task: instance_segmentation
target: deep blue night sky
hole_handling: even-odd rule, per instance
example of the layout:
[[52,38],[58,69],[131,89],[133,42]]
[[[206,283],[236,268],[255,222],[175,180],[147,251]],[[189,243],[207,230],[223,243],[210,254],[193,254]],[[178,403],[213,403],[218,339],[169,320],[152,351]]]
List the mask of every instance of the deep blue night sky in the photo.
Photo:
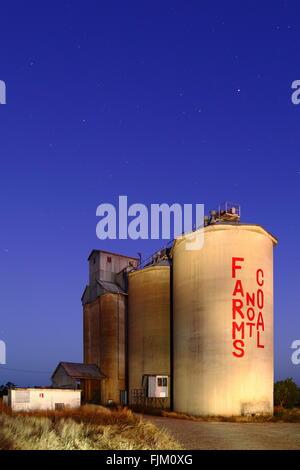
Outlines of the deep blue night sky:
[[88,274],[87,256],[93,247],[135,256],[139,250],[146,256],[163,244],[159,241],[101,241],[96,238],[96,207],[103,202],[117,203],[118,195],[128,195],[129,203],[204,203],[208,210],[224,200],[232,200],[242,205],[242,221],[261,224],[280,240],[275,252],[275,375],[277,380],[292,376],[300,385],[300,367],[291,363],[291,342],[300,338],[300,256],[299,243],[300,221],[300,107],[291,103],[291,82],[300,78],[300,4],[295,1],[214,1],[54,1],[11,1],[1,5],[0,52],[0,78],[7,84],[7,104],[0,106],[1,209],[0,256],[0,336],[7,344],[7,364],[0,366],[0,384],[10,380],[19,385],[48,385],[49,376],[59,361],[82,361],[82,309],[80,299]]

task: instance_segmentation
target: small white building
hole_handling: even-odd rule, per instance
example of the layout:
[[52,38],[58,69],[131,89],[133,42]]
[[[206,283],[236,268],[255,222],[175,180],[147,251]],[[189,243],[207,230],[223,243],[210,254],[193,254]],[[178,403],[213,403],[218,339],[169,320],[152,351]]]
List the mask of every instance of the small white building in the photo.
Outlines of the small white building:
[[78,408],[81,404],[81,390],[58,389],[44,388],[15,388],[8,390],[8,398],[7,403],[10,408],[14,411],[50,410],[61,410],[65,408]]
[[149,375],[148,378],[148,392],[147,396],[150,397],[163,398],[167,398],[168,396],[168,376],[156,375]]

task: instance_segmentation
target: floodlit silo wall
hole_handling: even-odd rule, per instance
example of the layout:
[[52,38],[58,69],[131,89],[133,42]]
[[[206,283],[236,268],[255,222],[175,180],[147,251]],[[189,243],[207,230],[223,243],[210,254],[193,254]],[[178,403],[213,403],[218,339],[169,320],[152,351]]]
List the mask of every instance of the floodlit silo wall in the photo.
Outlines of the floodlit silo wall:
[[125,320],[126,298],[123,294],[106,293],[100,296],[93,302],[84,305],[84,362],[98,365],[106,378],[101,381],[101,390],[94,390],[93,387],[98,387],[97,383],[92,381],[88,381],[86,393],[90,399],[97,398],[98,392],[101,403],[107,404],[110,399],[115,403],[120,403],[120,391],[125,389]]
[[273,247],[278,241],[259,225],[243,225],[217,224],[206,226],[205,231],[203,248],[198,251],[185,250],[185,238],[176,240],[173,250],[174,350],[174,411],[196,415],[220,415],[224,416],[273,412]]
[[129,383],[129,399],[131,404],[135,404],[133,396],[136,390],[141,390],[146,385],[145,378],[152,376],[168,376],[168,397],[164,402],[164,406],[169,406],[170,400],[170,382],[169,378],[170,374],[170,267],[157,265],[142,269],[129,274],[128,283],[128,357]]

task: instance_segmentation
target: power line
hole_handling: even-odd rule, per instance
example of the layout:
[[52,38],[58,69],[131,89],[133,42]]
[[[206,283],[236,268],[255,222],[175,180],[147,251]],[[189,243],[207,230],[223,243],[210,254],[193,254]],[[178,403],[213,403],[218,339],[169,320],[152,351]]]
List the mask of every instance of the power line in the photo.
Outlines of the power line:
[[2,369],[3,370],[19,372],[32,373],[51,374],[50,373],[52,372],[46,371],[37,371],[31,370],[17,369],[4,367],[0,367],[0,373]]

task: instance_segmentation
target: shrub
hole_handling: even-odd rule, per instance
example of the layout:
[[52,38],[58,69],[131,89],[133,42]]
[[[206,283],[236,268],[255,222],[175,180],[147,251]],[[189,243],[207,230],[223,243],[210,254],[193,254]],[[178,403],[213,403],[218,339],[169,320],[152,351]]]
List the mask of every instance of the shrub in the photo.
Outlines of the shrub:
[[284,379],[286,380],[276,382],[274,386],[274,403],[276,406],[292,408],[294,406],[299,402],[300,396],[300,391],[296,383],[290,378]]

